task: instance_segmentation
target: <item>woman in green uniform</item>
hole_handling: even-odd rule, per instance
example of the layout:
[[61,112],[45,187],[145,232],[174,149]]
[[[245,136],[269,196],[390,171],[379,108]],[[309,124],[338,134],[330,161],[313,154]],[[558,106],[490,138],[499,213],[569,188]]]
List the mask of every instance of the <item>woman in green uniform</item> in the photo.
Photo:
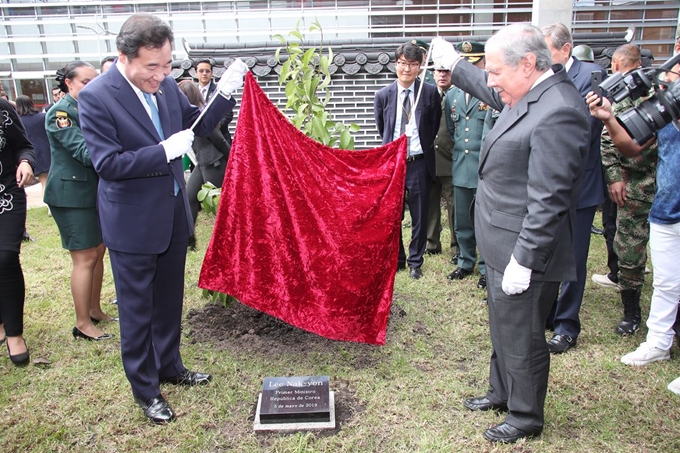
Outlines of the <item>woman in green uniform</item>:
[[44,194],[44,202],[49,206],[60,233],[63,248],[69,250],[72,259],[71,290],[76,312],[76,324],[72,331],[74,338],[83,338],[89,340],[105,340],[113,337],[98,330],[95,324],[102,320],[111,321],[116,320],[101,311],[100,298],[103,275],[103,259],[105,251],[98,220],[96,208],[98,177],[92,166],[90,156],[80,129],[77,108],[78,93],[91,80],[98,76],[96,71],[89,63],[75,60],[57,73],[57,82],[61,90],[67,94],[48,111],[46,118],[46,131],[50,142],[52,162]]

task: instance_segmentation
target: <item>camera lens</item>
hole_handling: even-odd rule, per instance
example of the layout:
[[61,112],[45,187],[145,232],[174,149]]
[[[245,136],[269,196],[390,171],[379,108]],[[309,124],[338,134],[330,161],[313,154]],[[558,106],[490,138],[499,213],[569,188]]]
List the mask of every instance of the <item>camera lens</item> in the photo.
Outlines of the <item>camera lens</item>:
[[666,90],[658,92],[647,100],[641,103],[636,107],[617,115],[617,120],[634,140],[640,145],[645,143],[654,136],[655,131],[662,129],[666,125],[680,116],[680,79],[673,82]]
[[618,121],[632,138],[640,145],[645,143],[654,136],[655,131],[660,129],[673,119],[665,110],[655,95],[634,108],[628,110],[617,116]]

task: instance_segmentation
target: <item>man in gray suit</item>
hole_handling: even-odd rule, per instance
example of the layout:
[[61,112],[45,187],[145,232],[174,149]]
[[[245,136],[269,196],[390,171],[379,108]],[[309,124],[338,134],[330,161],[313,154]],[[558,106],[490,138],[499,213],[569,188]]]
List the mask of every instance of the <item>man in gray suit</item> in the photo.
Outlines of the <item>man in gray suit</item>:
[[561,281],[574,279],[576,274],[572,239],[582,172],[582,157],[587,154],[590,136],[588,111],[562,65],[551,66],[551,55],[539,29],[527,23],[517,23],[501,29],[486,44],[486,73],[461,59],[451,44],[440,38],[435,39],[432,55],[434,62],[452,68],[452,82],[502,113],[484,141],[480,155],[479,180],[475,205],[475,232],[479,249],[486,262],[490,333],[493,347],[490,368],[490,388],[484,397],[466,399],[465,406],[472,410],[508,410],[506,421],[484,431],[485,439],[494,442],[511,442],[540,434],[544,425],[544,403],[547,390],[550,358],[544,335],[545,322]]

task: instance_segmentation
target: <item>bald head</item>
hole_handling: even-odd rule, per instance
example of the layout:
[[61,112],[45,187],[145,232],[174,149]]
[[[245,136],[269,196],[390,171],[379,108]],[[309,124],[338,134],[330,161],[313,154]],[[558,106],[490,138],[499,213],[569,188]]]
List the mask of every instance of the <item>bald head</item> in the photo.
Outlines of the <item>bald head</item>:
[[639,48],[637,46],[630,44],[624,44],[615,51],[612,57],[612,72],[618,72],[625,73],[640,66],[641,66],[641,57]]

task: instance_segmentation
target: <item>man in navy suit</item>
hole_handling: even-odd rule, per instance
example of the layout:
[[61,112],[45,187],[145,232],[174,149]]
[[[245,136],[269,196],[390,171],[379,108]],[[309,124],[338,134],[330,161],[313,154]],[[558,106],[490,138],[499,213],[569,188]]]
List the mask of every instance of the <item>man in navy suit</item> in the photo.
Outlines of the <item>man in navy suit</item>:
[[[171,70],[173,31],[162,20],[147,14],[137,14],[130,17],[122,26],[116,40],[119,57],[110,70],[95,79],[80,93],[79,101],[81,125],[94,167],[100,177],[98,192],[98,209],[104,242],[109,249],[119,307],[122,362],[135,399],[153,423],[165,423],[175,419],[175,413],[161,394],[159,384],[163,382],[179,385],[207,384],[211,375],[186,370],[179,353],[186,250],[189,236],[193,229],[180,157],[191,149],[194,133],[189,129],[201,112],[190,104],[169,75]],[[247,67],[238,59],[219,83],[220,94],[195,129],[197,135],[208,136],[226,112],[231,110],[236,102],[229,94],[241,86]]]
[[[547,344],[551,353],[563,353],[575,346],[581,329],[579,314],[587,277],[587,263],[592,224],[597,206],[605,201],[606,188],[600,150],[603,122],[591,116],[590,121],[590,144],[588,153],[583,162],[583,183],[580,193],[576,214],[576,225],[574,233],[574,253],[577,272],[575,281],[566,281],[562,283],[559,297],[547,322],[549,326],[554,328],[555,334]],[[596,70],[602,74],[602,80],[606,79],[606,70],[595,63],[582,62],[572,56],[573,41],[569,29],[560,22],[543,27],[542,32],[550,50],[554,64],[558,63],[565,66],[569,76],[585,101],[586,96],[591,90],[591,73]]]
[[[409,246],[408,260],[405,254],[403,241],[400,235],[399,269],[403,269],[408,262],[411,278],[418,279],[422,276],[423,255],[427,244],[427,222],[430,189],[436,177],[436,169],[434,149],[434,141],[438,131],[441,117],[441,98],[436,87],[428,83],[422,84],[417,78],[424,55],[422,49],[417,45],[410,42],[399,46],[395,52],[397,81],[383,88],[376,93],[374,101],[374,112],[376,124],[384,145],[393,141],[405,133],[408,137],[406,188],[408,195],[408,202],[412,225],[412,236]],[[419,97],[414,115],[411,108]]]

